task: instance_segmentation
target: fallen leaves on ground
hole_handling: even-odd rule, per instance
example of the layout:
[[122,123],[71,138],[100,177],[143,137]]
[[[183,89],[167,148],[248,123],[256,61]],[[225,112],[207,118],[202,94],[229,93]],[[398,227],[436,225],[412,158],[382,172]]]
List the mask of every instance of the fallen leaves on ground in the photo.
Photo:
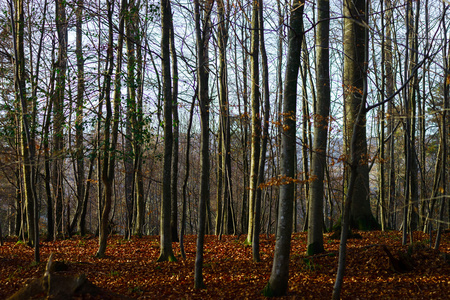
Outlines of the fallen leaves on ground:
[[[137,299],[263,299],[260,292],[268,281],[271,270],[275,240],[273,235],[268,237],[262,235],[260,244],[261,262],[252,262],[252,249],[244,243],[246,236],[225,236],[219,241],[216,236],[207,236],[205,242],[203,270],[205,289],[197,290],[193,289],[196,236],[185,236],[186,261],[181,258],[178,243],[173,243],[174,251],[178,260],[174,262],[155,262],[159,255],[159,236],[133,237],[130,241],[118,236],[109,237],[106,254],[107,258],[99,259],[94,257],[98,247],[98,239],[91,237],[75,237],[71,239],[41,243],[41,264],[33,265],[33,249],[14,239],[8,239],[0,249],[0,299],[10,296],[32,278],[42,277],[49,254],[53,252],[56,260],[63,261],[69,265],[69,270],[63,273],[68,275],[84,273],[93,284],[115,293]],[[394,231],[385,232],[376,231],[372,232],[360,232],[362,239],[348,240],[347,265],[342,293],[342,299],[378,299],[382,297],[389,299],[436,299],[450,297],[450,233],[445,233],[441,241],[440,252],[429,248],[429,236],[418,232],[414,233],[414,246],[401,246],[401,233]],[[289,293],[285,299],[330,299],[336,275],[339,241],[328,238],[330,234],[324,236],[325,254],[306,257],[306,233],[297,233],[292,236]],[[407,273],[396,273],[390,269],[387,255],[383,252],[382,245],[386,245],[393,253],[410,250],[414,264],[414,270]]]

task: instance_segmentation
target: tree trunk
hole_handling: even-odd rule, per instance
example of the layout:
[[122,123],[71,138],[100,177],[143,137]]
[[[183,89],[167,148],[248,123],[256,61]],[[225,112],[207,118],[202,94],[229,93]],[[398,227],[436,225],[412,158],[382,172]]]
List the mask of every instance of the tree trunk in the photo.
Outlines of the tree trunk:
[[172,242],[179,242],[178,233],[178,172],[179,150],[179,127],[178,104],[178,67],[176,50],[175,45],[175,39],[173,26],[173,22],[171,22],[170,35],[170,48],[172,60],[172,77],[173,83],[172,87],[173,123],[173,147],[172,152],[171,197],[171,220]]
[[56,224],[56,229],[55,234],[64,232],[64,226],[62,221],[63,215],[63,184],[64,146],[64,104],[66,80],[67,58],[67,27],[65,6],[65,2],[59,0],[55,1],[56,22],[56,26],[58,46],[58,54],[55,67],[56,77],[55,82],[56,84],[54,93],[53,108],[53,126],[54,130],[53,135],[53,163],[52,180],[55,202]]
[[209,144],[209,118],[210,102],[208,94],[208,46],[210,35],[210,16],[213,4],[213,0],[208,0],[203,3],[204,10],[200,13],[200,7],[199,0],[194,0],[195,27],[197,56],[198,96],[199,100],[201,123],[201,137],[200,154],[201,172],[200,195],[198,213],[198,223],[197,246],[195,265],[194,284],[194,288],[198,289],[204,286],[202,271],[203,261],[203,252],[206,221],[206,205],[210,195],[209,185],[210,179]]
[[317,74],[316,78],[317,94],[316,112],[314,116],[314,137],[312,153],[311,176],[315,179],[310,183],[309,204],[308,241],[307,255],[312,255],[320,253],[324,251],[323,240],[323,214],[324,192],[324,173],[326,165],[327,139],[329,120],[330,98],[329,52],[329,20],[330,12],[329,1],[325,0],[321,0],[317,2],[318,20],[318,24],[316,30],[316,56]]
[[362,95],[365,73],[364,74],[365,62],[365,28],[360,22],[365,22],[365,0],[356,0],[356,1],[344,0],[344,75],[343,79],[345,110],[345,149],[348,157],[350,154],[350,144],[353,134],[353,130],[356,130],[357,146],[360,158],[363,163],[358,164],[358,177],[356,181],[351,207],[350,222],[352,227],[364,230],[377,229],[378,225],[372,214],[370,204],[369,175],[367,151],[366,128],[366,122],[365,109],[360,119],[361,123],[354,127],[359,110],[362,103]]
[[115,163],[115,153],[117,142],[119,123],[120,104],[121,94],[121,79],[123,52],[124,26],[124,19],[126,11],[128,5],[126,0],[122,0],[121,5],[119,27],[119,34],[117,44],[117,60],[115,74],[113,101],[113,108],[110,100],[111,81],[111,77],[113,69],[113,48],[113,25],[112,21],[113,9],[113,2],[107,1],[109,35],[108,40],[108,48],[107,52],[108,66],[108,70],[105,76],[105,90],[104,97],[106,111],[104,133],[104,150],[102,172],[102,180],[104,187],[104,200],[99,229],[99,248],[95,257],[104,257],[106,251],[109,222],[109,216],[112,204]]
[[282,126],[283,129],[281,151],[281,177],[284,181],[280,188],[280,194],[278,218],[278,226],[277,230],[273,264],[270,279],[263,292],[267,296],[282,296],[286,294],[288,290],[290,245],[292,229],[293,201],[295,185],[294,180],[295,173],[294,162],[296,147],[296,113],[297,91],[297,83],[300,64],[301,50],[303,35],[303,16],[304,2],[301,0],[294,0],[292,6],[290,19],[289,40],[285,79]]
[[[84,76],[84,61],[82,47],[82,41],[83,33],[82,35],[83,14],[84,0],[77,0],[76,19],[76,48],[77,74],[77,87],[76,118],[75,122],[76,138],[76,154],[77,166],[76,170],[77,198],[77,208],[69,231],[72,232],[77,224],[82,225],[79,221],[84,206],[85,185],[84,158],[84,151],[83,144],[84,136],[83,121],[84,93],[85,89]],[[76,229],[81,232],[80,226]]]
[[184,236],[186,227],[186,223],[187,195],[187,186],[189,177],[190,165],[190,138],[195,101],[197,95],[195,95],[192,100],[192,104],[191,105],[189,121],[186,136],[187,141],[186,141],[185,164],[185,177],[183,182],[182,191],[183,200],[182,205],[182,214],[180,234],[180,249],[183,259],[186,259],[186,254],[184,248]]
[[265,48],[263,16],[263,1],[259,0],[258,7],[259,34],[260,36],[260,46],[262,70],[262,81],[264,105],[264,111],[263,128],[261,138],[261,146],[259,158],[258,175],[254,214],[254,224],[252,242],[253,261],[260,262],[259,247],[259,237],[261,230],[261,219],[262,185],[264,182],[265,169],[267,146],[268,142],[269,126],[270,101],[269,86],[269,73],[266,49]]
[[248,231],[246,243],[251,244],[253,236],[253,232],[255,223],[255,204],[257,188],[258,173],[260,149],[261,128],[260,111],[259,70],[259,20],[258,22],[259,16],[258,10],[259,0],[253,0],[251,28],[252,28],[251,35],[251,60],[250,64],[251,72],[251,128],[252,132],[251,141],[250,176],[249,185],[249,216]]
[[161,207],[160,234],[160,255],[157,261],[174,261],[175,259],[172,248],[172,242],[170,221],[171,211],[171,173],[173,144],[172,121],[172,95],[170,61],[170,33],[172,18],[171,9],[169,0],[161,0],[161,19],[162,25],[161,46],[162,66],[163,88],[164,110],[164,148],[163,171],[163,187]]

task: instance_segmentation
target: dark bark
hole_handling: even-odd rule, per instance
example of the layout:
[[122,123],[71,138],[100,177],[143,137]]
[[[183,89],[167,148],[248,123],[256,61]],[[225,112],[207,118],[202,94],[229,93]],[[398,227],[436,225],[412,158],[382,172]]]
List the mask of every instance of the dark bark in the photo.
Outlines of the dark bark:
[[324,251],[323,240],[323,215],[324,193],[324,175],[326,164],[327,145],[330,102],[330,85],[329,62],[329,20],[330,12],[329,1],[321,0],[317,3],[318,23],[316,30],[316,56],[317,74],[316,78],[317,96],[316,111],[314,117],[314,137],[312,153],[311,175],[314,179],[310,184],[309,215],[307,255],[312,255],[320,253]]
[[164,147],[163,170],[163,179],[160,228],[160,255],[157,261],[171,261],[175,260],[172,248],[172,242],[170,221],[171,211],[171,174],[173,143],[172,120],[172,95],[170,61],[170,32],[172,17],[170,5],[170,1],[166,0],[161,0],[161,20],[162,24],[161,45],[162,66],[163,88],[164,112]]
[[201,136],[200,155],[201,171],[200,196],[198,208],[198,225],[197,244],[194,279],[194,288],[204,288],[202,269],[203,265],[203,252],[206,222],[206,207],[210,194],[209,186],[210,178],[209,143],[209,119],[210,101],[208,93],[208,46],[210,35],[210,15],[213,4],[213,0],[208,0],[203,3],[203,11],[200,11],[200,5],[199,0],[194,0],[195,27],[197,56],[197,67],[198,89],[201,124]]
[[285,79],[282,123],[283,129],[281,152],[281,177],[284,181],[280,188],[280,194],[277,230],[273,264],[270,279],[263,292],[267,296],[282,296],[286,294],[288,290],[290,245],[292,229],[293,201],[295,185],[294,180],[295,173],[294,162],[296,147],[296,120],[297,82],[299,73],[302,41],[303,37],[303,16],[304,2],[301,0],[294,0],[292,6],[290,19],[289,40]]
[[109,217],[112,205],[114,172],[115,170],[115,155],[117,142],[119,123],[120,104],[121,94],[121,84],[122,60],[124,32],[124,14],[127,8],[127,0],[122,0],[121,5],[119,28],[119,35],[117,43],[117,61],[116,65],[114,86],[113,103],[111,103],[110,95],[111,85],[111,77],[113,70],[113,24],[112,20],[113,10],[113,5],[112,1],[107,1],[108,19],[108,27],[109,31],[107,56],[108,62],[108,70],[105,76],[105,88],[104,99],[106,111],[104,130],[104,150],[102,164],[102,180],[104,187],[104,200],[103,207],[101,211],[101,217],[99,229],[99,248],[95,257],[104,257],[107,244],[107,237],[109,233]]

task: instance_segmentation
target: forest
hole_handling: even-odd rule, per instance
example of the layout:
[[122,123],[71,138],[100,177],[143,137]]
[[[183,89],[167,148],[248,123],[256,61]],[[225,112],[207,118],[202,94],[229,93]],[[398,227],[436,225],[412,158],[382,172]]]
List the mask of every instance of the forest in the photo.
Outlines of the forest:
[[[446,202],[449,188],[448,160],[450,63],[448,1],[420,0],[191,0],[7,0],[0,2],[0,267],[4,298],[17,291],[65,299],[85,289],[82,299],[159,298],[252,298],[272,296],[311,298],[399,297],[436,298],[437,291],[447,291],[450,266],[450,205]],[[33,297],[24,293],[10,299]],[[35,277],[25,290],[19,288]],[[235,285],[222,286],[227,280]]]

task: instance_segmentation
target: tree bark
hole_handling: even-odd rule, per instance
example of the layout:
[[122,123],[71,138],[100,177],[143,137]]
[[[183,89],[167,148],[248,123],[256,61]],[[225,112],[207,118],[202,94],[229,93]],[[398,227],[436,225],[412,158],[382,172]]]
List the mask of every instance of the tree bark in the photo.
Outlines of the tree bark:
[[161,20],[162,24],[161,45],[162,66],[163,88],[164,110],[164,148],[163,171],[163,187],[161,207],[160,232],[160,255],[157,261],[174,261],[175,259],[172,248],[172,242],[170,221],[171,211],[171,176],[173,135],[172,130],[172,95],[170,61],[170,31],[172,19],[171,9],[169,0],[161,0]]
[[329,120],[330,98],[329,50],[329,24],[330,8],[328,0],[319,0],[317,4],[318,20],[318,24],[316,30],[316,56],[317,74],[316,78],[317,96],[316,111],[314,117],[314,137],[312,154],[311,173],[312,180],[310,187],[308,237],[307,255],[312,255],[320,253],[324,251],[323,240],[323,214],[324,192],[324,173],[326,165],[327,143],[327,139]]
[[282,125],[283,132],[282,137],[281,154],[281,177],[284,181],[280,188],[280,194],[278,218],[278,226],[277,230],[273,264],[270,279],[263,292],[267,296],[282,296],[286,294],[288,290],[289,268],[289,259],[292,228],[293,201],[295,185],[294,180],[295,173],[294,162],[296,147],[296,119],[297,85],[300,63],[302,39],[303,39],[303,20],[304,0],[294,0],[291,9],[288,51],[285,78],[285,82],[283,108]]
[[356,0],[356,1],[344,0],[344,74],[343,78],[345,111],[345,143],[346,155],[350,157],[350,144],[353,134],[353,130],[356,130],[357,146],[361,161],[358,165],[358,177],[356,181],[351,207],[350,222],[352,227],[364,230],[377,229],[378,225],[371,211],[369,185],[369,176],[367,146],[366,133],[366,119],[365,110],[363,110],[359,126],[354,126],[359,109],[362,104],[362,95],[364,88],[364,79],[367,75],[364,73],[365,63],[365,27],[360,23],[365,21],[365,0]]
[[173,119],[173,147],[172,151],[171,190],[171,220],[172,242],[179,242],[178,233],[178,173],[179,151],[179,127],[178,104],[178,65],[175,44],[175,39],[173,26],[173,22],[171,22],[170,35],[170,49],[172,61],[172,101],[173,109],[172,107]]
[[251,28],[251,51],[250,55],[251,59],[250,65],[251,71],[251,130],[252,134],[251,139],[250,177],[249,184],[249,214],[248,231],[246,243],[251,244],[253,237],[253,233],[255,222],[255,204],[257,189],[260,149],[261,127],[260,112],[259,69],[259,14],[258,12],[259,0],[253,0]]
[[[206,221],[206,205],[210,195],[209,185],[210,179],[209,142],[209,119],[210,101],[208,93],[208,46],[210,35],[210,16],[213,4],[213,0],[209,0],[202,2],[204,11],[200,12],[200,5],[199,0],[194,0],[195,27],[197,56],[197,67],[198,89],[201,123],[201,139],[200,152],[201,173],[200,194],[198,216],[198,223],[197,246],[195,265],[194,282],[194,288],[198,289],[204,287],[202,271],[203,263],[203,252]],[[201,12],[203,16],[201,19]]]
[[120,102],[121,96],[121,79],[123,52],[124,26],[124,15],[128,6],[126,0],[122,0],[120,12],[119,33],[117,44],[117,60],[115,74],[113,104],[111,105],[110,93],[111,87],[111,77],[113,69],[113,51],[114,47],[113,42],[113,24],[112,20],[113,10],[113,0],[108,0],[107,4],[108,16],[107,14],[109,31],[107,56],[108,62],[108,70],[105,79],[105,90],[104,97],[106,111],[104,133],[104,150],[102,172],[102,180],[104,187],[104,199],[103,208],[101,212],[101,216],[99,232],[99,248],[95,257],[104,257],[106,251],[109,222],[109,217],[112,205],[113,187],[115,164],[115,153],[117,145],[117,141],[119,124]]

